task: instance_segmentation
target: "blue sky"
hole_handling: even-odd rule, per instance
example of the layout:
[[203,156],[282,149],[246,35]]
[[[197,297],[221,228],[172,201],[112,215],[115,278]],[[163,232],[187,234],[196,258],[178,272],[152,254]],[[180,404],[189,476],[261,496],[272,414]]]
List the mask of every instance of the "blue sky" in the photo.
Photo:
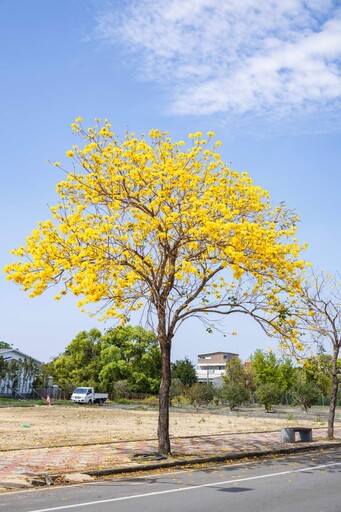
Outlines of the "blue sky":
[[[306,256],[315,266],[333,272],[340,270],[341,238],[340,234],[341,145],[341,2],[325,0],[270,0],[256,3],[252,0],[109,0],[100,2],[93,0],[13,0],[9,2],[2,0],[0,4],[1,72],[0,90],[1,112],[0,130],[1,152],[1,267],[13,260],[9,250],[21,245],[39,221],[50,217],[48,206],[56,203],[55,185],[62,177],[46,160],[63,161],[65,151],[75,142],[69,124],[80,115],[90,127],[95,118],[109,118],[116,134],[124,134],[126,128],[141,134],[155,127],[168,131],[173,139],[183,139],[189,132],[212,130],[223,143],[222,154],[225,161],[238,171],[247,171],[256,183],[268,190],[274,203],[285,201],[301,218],[298,233],[300,241],[310,243]],[[103,330],[110,326],[89,318],[78,311],[75,300],[54,301],[52,291],[32,300],[1,275],[1,339],[43,361],[60,353],[78,332],[96,326]],[[238,336],[208,335],[200,323],[193,321],[179,331],[173,346],[173,360],[189,356],[194,362],[198,353],[221,350],[236,352],[245,360],[257,347],[268,348],[274,344],[250,321],[232,316],[226,318],[226,331],[238,331]]]

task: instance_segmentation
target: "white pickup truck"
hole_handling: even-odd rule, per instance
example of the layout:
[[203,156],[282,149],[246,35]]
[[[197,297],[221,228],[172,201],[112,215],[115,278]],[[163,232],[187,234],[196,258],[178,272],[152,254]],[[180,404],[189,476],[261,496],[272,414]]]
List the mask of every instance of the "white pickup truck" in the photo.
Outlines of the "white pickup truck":
[[71,397],[71,401],[82,404],[91,404],[96,403],[103,404],[108,398],[108,393],[95,393],[94,388],[90,387],[77,387],[73,392]]

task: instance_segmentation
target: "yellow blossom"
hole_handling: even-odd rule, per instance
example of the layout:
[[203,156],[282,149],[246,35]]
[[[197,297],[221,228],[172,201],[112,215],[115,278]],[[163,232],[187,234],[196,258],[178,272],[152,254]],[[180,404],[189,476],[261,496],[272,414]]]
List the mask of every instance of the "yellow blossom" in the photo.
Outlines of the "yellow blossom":
[[[302,248],[295,237],[296,218],[284,206],[272,207],[268,192],[254,184],[247,172],[239,173],[225,165],[217,151],[220,141],[214,142],[214,133],[209,131],[205,140],[200,131],[187,135],[193,142],[173,141],[167,133],[155,128],[149,131],[149,137],[127,133],[122,140],[114,135],[108,120],[86,129],[81,127],[82,118],[78,117],[72,127],[81,143],[66,151],[66,157],[76,158],[75,165],[58,184],[59,204],[50,208],[53,221],[40,222],[27,239],[25,245],[12,253],[20,260],[6,267],[7,278],[17,283],[32,296],[40,295],[53,284],[62,283],[67,291],[79,297],[79,306],[82,310],[87,306],[93,315],[92,303],[107,318],[125,319],[130,312],[143,308],[149,312],[164,311],[169,323],[177,310],[176,321],[182,321],[194,313],[199,316],[210,311],[207,305],[213,302],[217,308],[225,303],[233,307],[234,288],[245,280],[251,283],[250,293],[263,299],[267,315],[277,318],[283,290],[293,299],[300,286],[301,272],[306,263],[299,257]],[[247,293],[236,298],[247,303],[250,297]],[[56,294],[57,301],[64,296],[64,291]],[[288,329],[295,327],[288,321]]]

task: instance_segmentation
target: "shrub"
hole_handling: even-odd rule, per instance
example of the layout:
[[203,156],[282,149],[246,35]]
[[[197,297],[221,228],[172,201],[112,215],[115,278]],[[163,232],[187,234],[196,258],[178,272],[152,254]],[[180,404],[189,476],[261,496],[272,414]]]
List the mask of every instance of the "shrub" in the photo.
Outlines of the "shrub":
[[119,398],[118,400],[117,398],[117,403],[120,405],[126,405],[130,404],[130,400],[126,398]]
[[191,404],[196,404],[201,405],[210,403],[214,399],[216,392],[214,388],[211,384],[207,383],[195,383],[194,385],[186,389],[186,395],[189,400]]
[[123,380],[115,382],[114,387],[114,398],[116,399],[129,398],[131,394],[131,389],[127,381],[126,380]]
[[170,390],[170,402],[174,401],[174,399],[178,399],[182,394],[184,387],[182,381],[178,378],[172,378],[172,380]]
[[308,410],[317,400],[319,396],[320,392],[318,386],[313,382],[297,382],[292,391],[294,405],[299,405],[306,413]]
[[256,391],[256,396],[257,400],[260,405],[264,405],[266,411],[269,412],[272,410],[273,405],[279,404],[281,399],[281,392],[276,384],[272,383],[266,383],[268,384],[263,384],[258,387]]
[[142,401],[144,404],[153,405],[157,406],[159,402],[158,396],[149,396],[145,398]]
[[232,383],[225,384],[221,390],[220,395],[223,400],[226,400],[231,410],[233,410],[237,407],[242,405],[244,403],[249,401],[250,397],[250,393],[244,385],[240,383]]

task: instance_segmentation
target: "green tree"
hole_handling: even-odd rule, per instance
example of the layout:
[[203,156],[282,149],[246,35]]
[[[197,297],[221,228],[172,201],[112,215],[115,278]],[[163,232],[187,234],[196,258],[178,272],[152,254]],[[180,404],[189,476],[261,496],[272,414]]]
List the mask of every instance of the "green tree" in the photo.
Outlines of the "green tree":
[[277,359],[275,353],[271,350],[267,352],[257,349],[250,359],[255,375],[256,383],[257,385],[269,383],[273,383],[277,381],[277,374],[278,364]]
[[189,400],[191,404],[203,405],[207,405],[213,400],[217,393],[215,389],[211,383],[195,383],[190,387],[186,389],[186,395]]
[[9,349],[13,348],[13,345],[10,344],[4,341],[0,341],[0,349]]
[[1,356],[0,357],[0,381],[4,379],[6,379],[5,378],[7,374],[8,364],[6,360]]
[[195,366],[188,358],[181,360],[176,360],[171,366],[172,375],[172,379],[177,378],[182,382],[183,386],[190,386],[197,382],[197,378]]
[[79,332],[66,348],[64,352],[45,365],[44,364],[43,371],[46,376],[50,375],[54,377],[54,381],[61,387],[70,388],[78,386],[92,386],[97,388],[99,383],[100,362],[101,342],[102,337],[101,332],[97,329],[92,329],[88,332],[84,331]]
[[152,331],[146,331],[141,327],[123,326],[108,330],[102,339],[101,354],[100,352],[101,369],[99,375],[99,380],[102,387],[111,391],[116,381],[126,380],[131,391],[143,393],[157,393],[160,385],[161,373],[161,359],[160,350],[157,338]]
[[272,410],[273,405],[279,404],[281,399],[281,391],[274,382],[268,382],[270,383],[265,383],[258,386],[256,392],[256,396],[257,400],[260,405],[264,405],[266,411],[269,412]]
[[232,410],[246,402],[250,399],[250,393],[247,387],[247,374],[244,366],[240,358],[236,356],[234,356],[226,362],[226,369],[222,377],[224,383],[220,391],[220,397],[228,402],[230,409]]
[[294,382],[295,376],[295,372],[291,358],[285,357],[278,358],[272,350],[266,352],[259,349],[251,356],[251,363],[254,371],[256,383],[257,386],[263,384],[275,384],[282,394],[290,390]]
[[250,400],[250,393],[244,384],[239,382],[229,382],[224,384],[220,391],[220,397],[224,400],[226,400],[231,410],[233,410],[237,407],[242,405]]
[[22,364],[21,360],[17,360],[13,359],[9,360],[7,364],[6,375],[8,378],[9,382],[8,387],[14,397],[19,387],[20,380],[21,368]]
[[308,410],[317,400],[321,391],[316,383],[312,382],[299,380],[294,386],[292,392],[294,405],[299,405],[306,413]]
[[40,372],[40,366],[31,358],[25,358],[21,363],[20,378],[23,386],[27,388],[28,389],[30,388],[29,384],[31,385],[34,381]]
[[146,331],[140,327],[128,326],[109,329],[103,336],[98,329],[93,329],[88,332],[82,331],[73,339],[64,352],[49,363],[45,364],[43,370],[45,376],[51,375],[60,386],[69,389],[78,386],[92,386],[102,392],[113,392],[116,381],[127,381],[130,391],[144,393],[156,393],[160,383],[161,362],[159,345],[155,336],[151,331]]
[[243,364],[240,358],[236,356],[230,358],[226,363],[226,368],[224,374],[222,375],[223,381],[227,384],[235,383],[242,384],[244,387],[246,384],[246,378],[247,378],[245,369]]

